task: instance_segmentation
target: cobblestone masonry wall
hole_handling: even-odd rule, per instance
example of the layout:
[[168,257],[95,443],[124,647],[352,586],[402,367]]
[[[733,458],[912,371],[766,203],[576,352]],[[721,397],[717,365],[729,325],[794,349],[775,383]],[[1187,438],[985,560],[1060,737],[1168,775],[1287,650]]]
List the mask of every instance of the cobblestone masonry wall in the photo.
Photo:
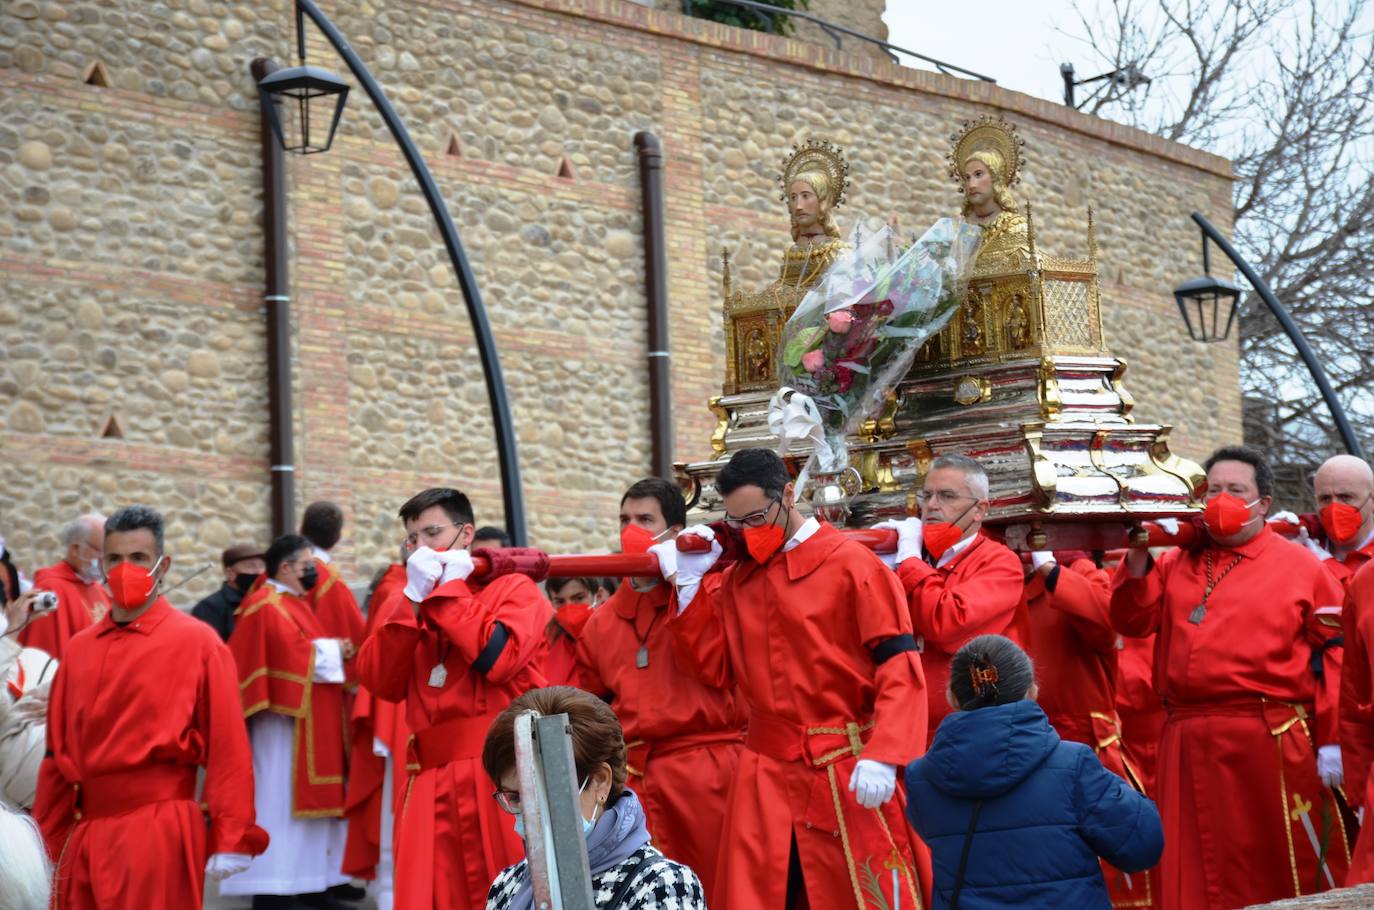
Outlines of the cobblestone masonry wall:
[[[418,0],[408,4],[338,0],[322,3],[391,96],[431,165],[465,241],[498,341],[515,414],[533,542],[559,551],[611,546],[618,492],[649,467],[645,308],[634,132],[652,129],[665,145],[677,458],[702,458],[714,420],[704,405],[721,383],[720,248],[734,250],[737,282],[760,286],[773,276],[788,226],[773,180],[791,145],[814,134],[846,147],[854,184],[840,221],[896,215],[913,232],[959,203],[943,164],[949,135],[963,118],[999,110],[1019,126],[1030,151],[1020,194],[1034,203],[1039,240],[1051,251],[1083,252],[1086,205],[1096,206],[1109,338],[1127,360],[1139,419],[1173,423],[1175,448],[1194,458],[1241,434],[1235,346],[1199,347],[1184,340],[1169,289],[1198,270],[1193,208],[1229,223],[1229,166],[1224,160],[998,88],[895,67],[868,53],[735,30],[620,0]],[[55,559],[55,530],[79,511],[142,500],[165,509],[178,567],[200,566],[227,543],[268,535],[268,471],[258,122],[249,61],[292,53],[288,0],[11,1],[0,8],[0,531],[27,567]],[[337,498],[351,516],[340,555],[350,580],[360,581],[396,551],[396,506],[420,486],[449,481],[472,491],[483,524],[502,520],[491,421],[464,305],[421,197],[379,118],[355,86],[334,151],[289,162],[298,498]],[[208,573],[176,593],[183,607],[216,585]],[[317,35],[311,38],[311,62],[344,71]],[[855,14],[877,32],[882,3],[869,0]]]

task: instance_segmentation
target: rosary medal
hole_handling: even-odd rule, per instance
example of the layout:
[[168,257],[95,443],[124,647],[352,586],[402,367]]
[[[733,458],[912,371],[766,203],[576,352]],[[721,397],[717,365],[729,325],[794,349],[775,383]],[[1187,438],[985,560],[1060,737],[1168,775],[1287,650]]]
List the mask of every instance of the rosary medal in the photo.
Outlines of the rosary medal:
[[428,679],[428,686],[435,688],[442,688],[447,680],[447,669],[441,662],[432,669]]
[[1190,613],[1187,620],[1194,625],[1200,625],[1206,614],[1206,604],[1204,602],[1197,605]]
[[638,669],[644,669],[648,667],[649,663],[649,652],[646,644],[641,644],[637,652],[635,664]]

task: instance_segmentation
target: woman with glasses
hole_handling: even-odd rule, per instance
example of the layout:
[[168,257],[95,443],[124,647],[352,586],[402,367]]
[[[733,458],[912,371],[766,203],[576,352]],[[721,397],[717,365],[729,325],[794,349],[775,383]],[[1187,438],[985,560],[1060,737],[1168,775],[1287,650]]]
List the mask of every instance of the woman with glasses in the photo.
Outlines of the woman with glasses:
[[[627,772],[625,743],[620,722],[604,701],[578,688],[559,686],[531,690],[518,697],[491,723],[482,753],[482,765],[496,787],[493,798],[511,817],[516,833],[525,838],[516,763],[514,728],[516,717],[531,710],[542,716],[567,714],[571,728],[575,766],[580,786],[580,805],[591,873],[593,897],[598,910],[674,907],[683,910],[706,910],[705,898],[697,875],[688,867],[667,859],[653,846],[638,796],[625,786]],[[525,860],[502,870],[490,887],[486,910],[531,910],[534,892]]]

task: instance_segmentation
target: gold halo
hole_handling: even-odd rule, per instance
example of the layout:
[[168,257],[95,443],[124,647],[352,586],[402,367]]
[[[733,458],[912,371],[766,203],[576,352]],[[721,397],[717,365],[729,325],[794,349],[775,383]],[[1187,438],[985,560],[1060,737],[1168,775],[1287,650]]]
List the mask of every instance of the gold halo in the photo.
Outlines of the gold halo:
[[975,120],[964,121],[961,131],[952,135],[953,148],[948,158],[950,175],[958,183],[963,183],[962,166],[974,152],[986,150],[995,151],[1005,163],[1000,176],[1004,185],[1009,188],[1019,182],[1019,172],[1024,156],[1024,142],[1017,133],[1015,128],[1000,116],[984,115]]
[[849,183],[848,178],[849,167],[840,148],[825,140],[809,139],[800,145],[794,146],[794,153],[783,162],[783,169],[778,179],[782,192],[779,199],[784,202],[788,201],[787,189],[798,175],[805,172],[821,172],[827,176],[830,188],[829,203],[832,211],[843,203]]

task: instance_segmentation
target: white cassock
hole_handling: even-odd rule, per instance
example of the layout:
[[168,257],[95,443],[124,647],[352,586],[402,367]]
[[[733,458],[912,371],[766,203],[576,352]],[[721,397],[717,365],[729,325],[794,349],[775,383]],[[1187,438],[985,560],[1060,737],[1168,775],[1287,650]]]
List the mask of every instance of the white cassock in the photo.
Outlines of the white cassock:
[[[341,818],[297,818],[292,815],[293,795],[292,790],[295,719],[263,710],[247,721],[252,750],[257,824],[270,834],[268,851],[254,858],[247,870],[224,880],[219,887],[221,895],[289,895],[319,893],[330,887],[349,882],[350,878],[340,872],[346,837],[346,821]],[[342,655],[337,639],[314,640],[315,662],[313,682],[342,684],[345,680]]]

